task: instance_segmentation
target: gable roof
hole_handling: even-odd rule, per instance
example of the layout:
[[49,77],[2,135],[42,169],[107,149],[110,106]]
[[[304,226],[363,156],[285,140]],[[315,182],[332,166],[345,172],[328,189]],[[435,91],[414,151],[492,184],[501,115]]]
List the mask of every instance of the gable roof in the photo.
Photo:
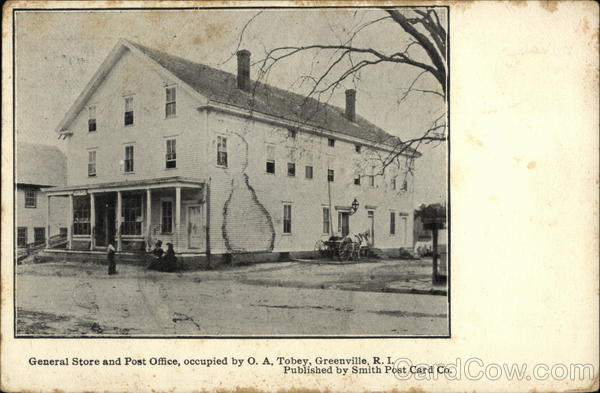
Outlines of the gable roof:
[[262,83],[252,80],[252,88],[249,92],[238,88],[236,75],[159,51],[131,41],[134,46],[201,94],[214,101],[302,123],[373,142],[396,141],[393,136],[363,118],[357,114],[355,123],[346,118],[342,109],[332,105],[320,103],[316,100]]
[[[122,38],[85,89],[91,89],[98,85],[118,59],[124,48],[128,48],[135,54],[145,56],[177,80],[201,97],[213,102],[229,105],[253,112],[257,112],[294,122],[300,126],[305,125],[319,128],[343,135],[393,147],[400,142],[399,138],[388,133],[357,114],[354,122],[347,119],[343,110],[338,107],[256,81],[252,81],[251,90],[247,91],[238,88],[236,75],[157,50]],[[67,128],[69,124],[91,94],[84,91],[73,106],[59,127],[59,132]],[[413,154],[421,155],[412,149],[406,149]]]
[[15,183],[20,184],[24,184],[46,186],[58,186],[66,184],[66,159],[64,154],[57,147],[32,143],[22,142],[17,142],[16,151],[16,176]]

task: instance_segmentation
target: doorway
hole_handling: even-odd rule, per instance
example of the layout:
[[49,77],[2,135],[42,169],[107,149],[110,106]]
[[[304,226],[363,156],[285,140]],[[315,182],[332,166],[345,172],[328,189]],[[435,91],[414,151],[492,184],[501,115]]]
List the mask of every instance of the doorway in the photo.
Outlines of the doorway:
[[369,244],[370,246],[374,246],[375,240],[375,235],[374,226],[375,228],[374,221],[374,211],[370,210],[369,212],[368,210],[368,218],[369,238]]
[[343,237],[347,236],[350,232],[349,223],[349,212],[339,212],[338,215],[338,229],[341,233],[342,238]]
[[116,214],[116,198],[114,194],[101,194],[95,196],[95,209],[96,225],[94,234],[96,247],[106,247],[111,242],[114,244],[116,232],[115,224]]
[[187,219],[188,249],[202,249],[204,246],[203,216],[202,205],[191,205],[187,207]]

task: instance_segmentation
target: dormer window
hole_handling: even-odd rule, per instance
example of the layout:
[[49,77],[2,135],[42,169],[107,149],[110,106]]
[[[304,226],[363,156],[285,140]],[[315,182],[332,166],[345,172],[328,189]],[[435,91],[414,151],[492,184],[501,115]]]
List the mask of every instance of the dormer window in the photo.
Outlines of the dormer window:
[[330,147],[334,147],[335,145],[335,139],[331,138],[328,138],[328,146]]
[[167,87],[166,90],[165,116],[168,118],[176,115],[176,88],[177,87],[173,86],[171,87]]
[[125,126],[129,125],[133,125],[134,121],[133,97],[134,96],[128,96],[124,98],[125,105],[124,120],[124,124]]
[[94,132],[97,130],[96,125],[96,105],[92,105],[88,107],[88,132]]

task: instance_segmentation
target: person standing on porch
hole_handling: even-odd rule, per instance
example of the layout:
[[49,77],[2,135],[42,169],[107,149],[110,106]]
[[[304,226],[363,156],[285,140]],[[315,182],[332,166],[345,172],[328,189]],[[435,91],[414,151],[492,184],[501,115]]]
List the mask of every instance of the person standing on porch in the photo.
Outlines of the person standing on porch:
[[111,275],[117,274],[116,267],[115,255],[116,251],[112,243],[109,243],[107,249],[108,269],[108,274]]

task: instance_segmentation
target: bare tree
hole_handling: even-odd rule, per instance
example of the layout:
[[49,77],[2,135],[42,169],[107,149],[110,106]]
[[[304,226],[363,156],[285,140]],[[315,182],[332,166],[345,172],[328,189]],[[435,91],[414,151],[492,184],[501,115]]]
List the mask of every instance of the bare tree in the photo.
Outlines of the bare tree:
[[[381,8],[381,16],[368,21],[361,20],[335,44],[316,43],[304,46],[282,46],[274,48],[265,48],[265,56],[254,64],[258,69],[258,81],[266,81],[270,73],[276,65],[292,57],[305,53],[310,53],[314,60],[308,72],[298,76],[297,82],[311,84],[304,103],[314,111],[320,110],[314,103],[328,102],[336,89],[349,78],[355,83],[360,79],[360,73],[375,66],[386,63],[404,67],[415,67],[421,71],[404,91],[399,100],[400,106],[410,94],[416,92],[438,96],[445,108],[447,101],[447,37],[445,11],[440,13],[440,7],[421,7],[419,8]],[[400,160],[403,156],[407,161],[407,172],[412,173],[414,153],[423,144],[440,143],[446,140],[447,126],[447,117],[445,112],[411,139],[403,139],[395,137],[377,141],[387,146],[389,151],[385,153],[377,152],[377,158],[380,162],[380,174],[384,173],[386,168],[393,163],[400,165]],[[388,52],[357,44],[362,33],[375,26],[391,22],[398,27],[398,49]],[[419,88],[419,80],[429,77],[433,79],[435,88]],[[238,45],[239,50],[246,29],[263,11],[250,18],[242,30]],[[325,60],[326,66],[314,73],[316,58],[320,64]]]

